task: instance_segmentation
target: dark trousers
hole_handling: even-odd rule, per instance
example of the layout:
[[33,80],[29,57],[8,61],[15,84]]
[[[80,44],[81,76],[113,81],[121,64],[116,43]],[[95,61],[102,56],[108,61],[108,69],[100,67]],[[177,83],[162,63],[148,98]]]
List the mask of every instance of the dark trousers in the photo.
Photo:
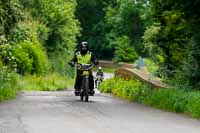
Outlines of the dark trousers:
[[[77,74],[74,88],[76,89],[74,90],[80,90],[81,88],[81,84],[82,78],[81,74],[82,76],[82,72],[83,71],[77,70]],[[89,87],[90,91],[94,90],[94,79],[92,73],[92,71],[90,71],[89,80]]]
[[[98,79],[95,79],[95,87],[97,87],[97,83]],[[101,79],[100,81],[102,82],[104,80]]]

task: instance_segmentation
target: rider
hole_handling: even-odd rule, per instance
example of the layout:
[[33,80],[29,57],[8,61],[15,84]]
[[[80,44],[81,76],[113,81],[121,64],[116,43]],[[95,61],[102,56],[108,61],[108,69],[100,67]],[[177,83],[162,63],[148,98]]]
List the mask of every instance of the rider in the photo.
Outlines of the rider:
[[[72,59],[69,64],[72,66],[74,66],[76,63],[81,64],[92,64],[97,65],[98,63],[98,61],[95,56],[89,49],[88,42],[81,42],[81,45],[80,43],[78,51],[76,51]],[[82,78],[81,80],[82,71],[78,69],[77,70],[76,79],[74,89],[75,87],[75,95],[78,96],[79,96],[81,87],[80,89]],[[92,71],[90,71],[89,78],[89,86],[90,92],[89,90],[90,95],[94,95],[95,91],[94,93],[94,81],[92,73]]]
[[104,74],[101,67],[98,67],[98,70],[96,74],[95,85],[97,89],[97,85],[98,77],[99,76],[102,78],[100,79],[102,83]]

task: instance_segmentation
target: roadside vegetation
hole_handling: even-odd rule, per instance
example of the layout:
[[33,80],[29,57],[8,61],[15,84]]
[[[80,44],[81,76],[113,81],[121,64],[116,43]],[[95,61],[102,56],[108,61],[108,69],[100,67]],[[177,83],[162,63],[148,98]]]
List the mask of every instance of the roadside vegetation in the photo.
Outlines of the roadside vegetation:
[[157,89],[143,83],[137,80],[131,80],[129,81],[117,78],[112,78],[114,79],[109,79],[103,82],[100,86],[100,91],[104,93],[111,93],[116,96],[129,101],[132,102],[137,102],[160,109],[162,109],[178,113],[184,113],[191,116],[195,118],[200,118],[200,92],[198,91],[191,91],[180,89],[170,88],[172,89]]
[[73,0],[68,1],[64,0],[28,0],[30,1],[22,0],[0,0],[0,74],[0,81],[1,85],[0,90],[0,101],[12,98],[14,98],[19,90],[49,90],[66,89],[73,85],[73,81],[74,69],[71,69],[67,64],[72,56],[76,43],[76,38],[79,34],[80,27],[79,23],[74,14],[77,2]]
[[18,90],[19,90],[19,88],[17,84],[18,84],[19,78],[17,74],[11,71],[10,71],[8,67],[2,65],[2,62],[0,62],[0,102],[4,100],[10,99],[11,98],[15,98],[16,95]]

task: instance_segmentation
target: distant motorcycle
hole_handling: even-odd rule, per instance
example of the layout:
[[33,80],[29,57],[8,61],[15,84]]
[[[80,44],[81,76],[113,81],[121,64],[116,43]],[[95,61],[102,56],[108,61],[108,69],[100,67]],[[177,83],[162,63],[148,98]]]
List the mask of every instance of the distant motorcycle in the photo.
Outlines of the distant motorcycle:
[[96,88],[99,90],[100,83],[103,81],[103,77],[101,76],[97,76],[96,79]]

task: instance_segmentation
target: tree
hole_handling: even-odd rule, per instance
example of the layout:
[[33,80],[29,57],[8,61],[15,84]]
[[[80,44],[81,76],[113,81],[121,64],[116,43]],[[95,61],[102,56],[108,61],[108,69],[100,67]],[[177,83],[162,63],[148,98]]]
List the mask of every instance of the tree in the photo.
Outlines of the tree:
[[[164,60],[161,68],[166,68],[161,71],[165,73],[170,77],[173,77],[181,73],[183,79],[189,81],[192,87],[199,86],[198,79],[200,78],[199,69],[200,64],[199,60],[200,58],[199,53],[200,49],[199,45],[200,41],[199,39],[200,35],[200,28],[199,24],[200,20],[198,16],[200,12],[199,5],[200,5],[200,1],[198,0],[185,1],[179,0],[167,0],[169,1],[161,0],[155,0],[151,2],[152,13],[153,15],[155,23],[159,23],[159,30],[155,37],[152,33],[152,37],[148,37],[150,29],[157,28],[153,25],[147,29],[144,36],[145,43],[157,49],[157,55],[159,51],[162,56],[163,54]],[[153,44],[151,42],[153,38]],[[179,71],[179,73],[176,72]]]
[[10,32],[12,29],[17,23],[21,18],[22,16],[22,11],[19,4],[16,0],[0,0],[0,35],[5,35],[7,38],[10,33]]
[[79,33],[79,24],[77,20],[75,18],[74,11],[75,13],[76,1],[74,0],[30,0],[28,1],[20,0],[23,7],[31,12],[33,18],[37,19],[44,25],[49,29],[48,36],[45,46],[50,53],[52,51],[66,49],[73,49],[75,45],[76,41],[76,38]]

